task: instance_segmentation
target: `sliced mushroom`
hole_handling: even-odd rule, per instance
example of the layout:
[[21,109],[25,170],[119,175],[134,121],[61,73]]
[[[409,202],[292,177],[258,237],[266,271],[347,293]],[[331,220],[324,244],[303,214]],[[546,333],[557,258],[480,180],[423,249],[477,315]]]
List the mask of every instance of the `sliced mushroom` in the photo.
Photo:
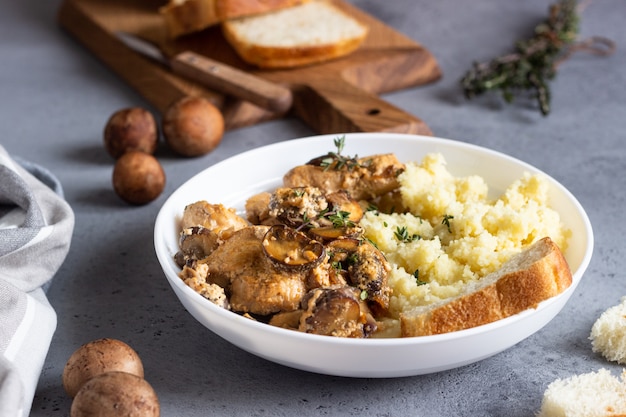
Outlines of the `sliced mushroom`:
[[353,262],[348,269],[348,275],[351,283],[361,290],[367,292],[365,297],[369,306],[374,310],[376,314],[384,314],[388,309],[391,290],[387,282],[389,273],[391,268],[388,262],[382,253],[375,246],[365,240],[359,247]]
[[329,206],[329,210],[319,216],[315,226],[309,227],[307,233],[315,239],[326,242],[344,237],[360,237],[364,230],[357,224],[363,216],[363,210],[360,204],[356,200],[352,199],[348,193],[344,190],[332,193],[326,196]]
[[360,243],[360,240],[355,238],[340,238],[327,243],[326,245],[326,249],[328,257],[328,261],[331,266],[329,273],[333,281],[343,281],[347,284],[351,282],[350,278],[348,276],[348,269],[352,261],[351,258],[356,251]]
[[326,195],[326,199],[331,206],[333,212],[340,212],[349,213],[346,220],[355,224],[359,222],[362,218],[364,213],[362,208],[358,201],[352,198],[347,190],[340,190]]
[[363,233],[363,228],[357,225],[352,226],[344,227],[335,227],[331,226],[321,227],[312,228],[308,230],[308,234],[313,238],[320,241],[324,242],[328,242],[334,240],[342,238],[357,238],[361,237]]
[[263,239],[262,244],[263,250],[266,255],[273,265],[280,269],[295,271],[302,271],[309,270],[319,265],[325,258],[325,247],[319,242],[311,239],[303,233],[284,225],[274,225],[268,230]]
[[198,226],[183,229],[179,237],[179,244],[180,250],[176,257],[176,261],[181,267],[190,261],[204,259],[219,246],[219,239],[216,233],[206,228]]
[[367,300],[368,304],[378,314],[384,313],[388,307],[391,290],[387,282],[390,266],[383,254],[373,245],[365,240],[348,238],[332,241],[326,246],[330,257],[329,261],[334,267],[335,272],[346,277],[348,283],[359,289],[363,299]]
[[334,158],[333,156],[329,154],[325,154],[314,158],[308,161],[305,165],[309,165],[318,167],[322,167],[329,164],[334,162]]
[[347,270],[350,255],[356,253],[359,247],[363,241],[359,239],[353,238],[343,238],[345,239],[340,239],[330,242],[327,246],[329,254],[331,258],[330,261],[333,262],[338,262],[342,263],[342,266]]
[[375,329],[375,325],[366,307],[364,312],[361,307],[365,305],[360,303],[356,288],[344,287],[317,289],[312,290],[303,298],[302,305],[304,311],[300,318],[299,330],[308,333],[340,337],[362,338],[370,335]]
[[295,310],[293,311],[280,312],[270,317],[269,324],[274,326],[288,329],[293,330],[298,330],[300,318],[303,313],[303,310]]

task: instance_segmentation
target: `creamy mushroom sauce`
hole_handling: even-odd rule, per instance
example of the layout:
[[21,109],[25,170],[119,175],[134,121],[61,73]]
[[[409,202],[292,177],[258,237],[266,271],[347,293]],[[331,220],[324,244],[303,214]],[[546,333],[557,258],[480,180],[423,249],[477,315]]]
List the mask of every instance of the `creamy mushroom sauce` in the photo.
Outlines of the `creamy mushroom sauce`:
[[252,196],[246,201],[245,218],[239,216],[233,208],[205,201],[198,201],[185,207],[181,223],[180,250],[174,258],[182,270],[179,275],[184,282],[200,294],[219,306],[269,324],[303,332],[342,337],[365,338],[375,334],[388,309],[391,290],[388,284],[390,266],[385,257],[372,242],[365,238],[359,223],[365,211],[380,203],[388,204],[398,186],[397,177],[405,168],[393,154],[375,155],[364,158],[351,158],[340,155],[340,151],[317,158],[304,165],[295,167],[284,176],[284,186],[273,191]]

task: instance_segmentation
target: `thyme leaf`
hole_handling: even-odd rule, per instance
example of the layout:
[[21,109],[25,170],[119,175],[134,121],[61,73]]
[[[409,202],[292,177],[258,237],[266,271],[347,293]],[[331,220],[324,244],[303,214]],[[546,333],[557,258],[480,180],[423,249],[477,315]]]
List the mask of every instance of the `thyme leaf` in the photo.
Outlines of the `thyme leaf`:
[[444,216],[442,220],[442,224],[446,226],[449,233],[451,233],[451,227],[450,220],[454,219],[454,216],[446,214],[444,214]]
[[420,280],[419,275],[419,269],[416,269],[413,274],[414,279],[415,277],[416,283],[419,286],[427,284],[427,282],[425,281]]
[[329,220],[332,224],[333,228],[352,227],[356,225],[354,221],[350,220],[350,212],[341,210],[337,211],[332,211],[327,208],[318,213],[314,218],[310,218],[306,212],[302,216],[302,224],[295,229],[297,230],[301,230],[312,226],[312,223],[317,220],[324,219]]

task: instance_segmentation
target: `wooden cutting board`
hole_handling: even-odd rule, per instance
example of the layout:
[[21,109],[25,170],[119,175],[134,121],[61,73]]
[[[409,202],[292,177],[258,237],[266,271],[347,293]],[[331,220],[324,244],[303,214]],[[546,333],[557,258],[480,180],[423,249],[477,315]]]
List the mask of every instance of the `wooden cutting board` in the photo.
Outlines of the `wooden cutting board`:
[[[381,99],[379,94],[417,86],[436,81],[442,75],[436,60],[426,48],[348,3],[336,0],[335,4],[368,26],[370,30],[367,39],[357,51],[346,57],[316,65],[286,70],[261,70],[247,64],[240,59],[224,38],[218,26],[174,40],[168,39],[165,27],[157,10],[165,0],[65,0],[58,12],[59,24],[115,72],[156,108],[162,112],[175,100],[187,95],[203,95],[219,107],[224,114],[226,129],[234,129],[286,116],[298,117],[318,133],[330,133],[382,131],[431,135],[431,131],[424,121]],[[292,110],[285,114],[272,113],[247,102],[224,96],[173,74],[169,70],[129,49],[113,35],[118,31],[126,31],[155,42],[167,53],[191,50],[291,88],[294,97]]]

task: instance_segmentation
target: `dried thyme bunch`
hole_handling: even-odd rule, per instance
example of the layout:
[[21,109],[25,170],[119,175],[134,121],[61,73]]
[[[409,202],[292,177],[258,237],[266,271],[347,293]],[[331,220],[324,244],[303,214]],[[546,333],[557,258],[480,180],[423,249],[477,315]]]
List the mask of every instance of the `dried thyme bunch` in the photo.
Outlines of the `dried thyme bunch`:
[[611,54],[614,46],[610,40],[595,37],[585,42],[575,43],[578,32],[579,18],[576,0],[562,0],[550,6],[548,19],[537,26],[532,37],[516,43],[515,52],[484,63],[475,63],[461,81],[466,98],[470,99],[491,90],[501,90],[506,102],[513,102],[514,94],[524,90],[534,90],[542,114],[547,115],[550,111],[550,90],[547,82],[555,76],[558,65],[576,50],[586,49],[594,53],[605,55]]

